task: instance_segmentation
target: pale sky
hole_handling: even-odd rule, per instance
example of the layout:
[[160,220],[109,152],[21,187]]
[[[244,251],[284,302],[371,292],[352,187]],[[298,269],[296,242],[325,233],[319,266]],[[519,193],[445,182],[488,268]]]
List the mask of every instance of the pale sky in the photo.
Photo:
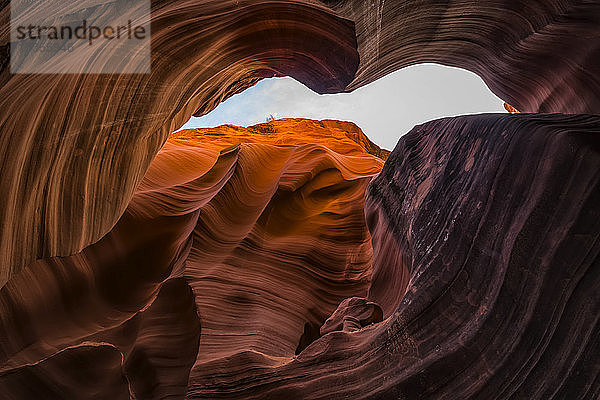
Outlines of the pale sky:
[[415,125],[442,117],[469,114],[494,112],[505,113],[502,100],[495,96],[478,76],[465,70],[433,64],[420,64],[397,71],[351,93],[320,96],[292,78],[275,78],[262,80],[256,85],[222,103],[209,114],[199,118],[192,117],[182,128],[213,127],[225,124],[248,126],[264,122],[271,113],[276,118],[288,118],[333,119],[351,121],[357,124],[373,142],[386,149],[393,149],[399,137],[408,132]]

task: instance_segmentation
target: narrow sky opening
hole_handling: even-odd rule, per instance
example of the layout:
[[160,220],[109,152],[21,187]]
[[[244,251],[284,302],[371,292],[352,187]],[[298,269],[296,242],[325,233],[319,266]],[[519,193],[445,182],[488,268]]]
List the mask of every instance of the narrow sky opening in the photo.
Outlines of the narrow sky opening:
[[264,122],[271,114],[275,119],[282,118],[336,119],[355,122],[373,142],[386,149],[393,149],[399,137],[405,134],[414,126],[437,118],[468,114],[495,112],[505,113],[502,100],[495,96],[477,75],[466,70],[434,64],[420,64],[397,71],[353,92],[320,96],[292,78],[275,78],[263,80],[254,86],[220,104],[215,110],[202,117],[193,117],[181,128],[215,127],[226,123],[245,127]]

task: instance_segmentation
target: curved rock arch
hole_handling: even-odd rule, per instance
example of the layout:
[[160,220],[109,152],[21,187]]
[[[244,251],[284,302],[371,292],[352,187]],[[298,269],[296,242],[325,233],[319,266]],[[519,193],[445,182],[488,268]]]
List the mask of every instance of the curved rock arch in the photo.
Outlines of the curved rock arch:
[[[599,42],[598,3],[574,1],[492,1],[488,2],[376,1],[372,4],[357,0],[318,2],[314,1],[153,1],[152,8],[153,53],[152,72],[149,76],[10,75],[6,53],[0,74],[0,117],[3,178],[0,187],[2,201],[0,249],[2,266],[1,282],[36,258],[70,254],[99,239],[116,222],[150,162],[171,131],[182,125],[192,113],[205,114],[227,97],[255,83],[257,79],[276,74],[289,74],[320,93],[352,90],[404,66],[421,62],[436,62],[468,69],[480,75],[492,90],[521,111],[596,112],[600,109],[598,72]],[[7,1],[0,11],[0,44],[7,54],[9,42],[9,7]]]
[[[166,229],[165,236],[174,238],[167,262],[146,252],[148,270],[130,270],[121,278],[125,288],[141,274],[143,282],[127,295],[111,286],[111,274],[119,274],[121,259],[107,259],[97,250],[132,228],[128,220],[141,220],[159,209],[130,201],[149,165],[171,132],[193,114],[207,113],[224,99],[267,76],[291,75],[320,93],[352,90],[404,66],[421,62],[435,62],[469,69],[482,77],[491,89],[523,112],[598,113],[599,4],[581,1],[490,1],[373,1],[317,1],[153,2],[153,72],[146,76],[9,75],[6,62],[8,5],[2,7],[0,91],[1,162],[0,207],[2,282],[32,264],[1,290],[5,316],[31,315],[40,328],[4,343],[2,357],[16,356],[18,370],[8,371],[16,380],[87,350],[83,347],[30,369],[32,360],[68,343],[37,304],[44,291],[17,305],[21,287],[41,281],[53,286],[65,320],[82,339],[97,322],[92,314],[77,320],[76,300],[60,296],[66,278],[81,282],[75,289],[100,287],[100,302],[92,295],[88,301],[103,314],[102,333],[122,341],[134,355],[132,365],[152,366],[159,352],[131,349],[128,327],[151,339],[154,325],[143,326],[142,307],[148,321],[161,318],[165,310],[158,301],[163,280],[185,275],[182,254],[189,253],[200,205],[179,222],[186,230]],[[394,255],[395,270],[388,271],[390,259],[379,259],[375,245],[374,279],[369,296],[381,304],[364,303],[378,311],[361,318],[334,313],[333,328],[287,363],[234,376],[193,369],[188,396],[260,397],[447,398],[451,395],[470,398],[524,396],[528,398],[596,396],[598,341],[598,225],[598,116],[535,115],[459,117],[420,125],[401,139],[380,176],[370,186],[366,207],[374,239]],[[165,304],[182,301],[191,327],[188,336],[197,341],[200,328],[189,284],[180,279],[176,295],[162,293]],[[222,151],[209,150],[211,159],[223,158],[223,177],[229,177],[238,153],[253,152],[243,146]],[[111,267],[98,275],[62,273],[85,268],[96,257]],[[181,178],[181,186],[207,194],[199,176]],[[184,361],[175,386],[180,393],[191,360]],[[190,206],[184,201],[168,211],[179,217]],[[0,328],[16,332],[22,328],[15,318]],[[99,240],[122,217],[125,226]],[[124,258],[139,261],[140,246]],[[399,285],[389,285],[389,276],[403,276]],[[49,257],[73,254],[87,247],[87,251],[65,259]],[[392,234],[407,240],[384,242]],[[117,381],[124,382],[118,367],[114,368]],[[332,193],[315,188],[316,197]],[[150,390],[142,378],[140,391]],[[385,322],[362,327],[381,318]],[[118,355],[111,347],[102,352]]]

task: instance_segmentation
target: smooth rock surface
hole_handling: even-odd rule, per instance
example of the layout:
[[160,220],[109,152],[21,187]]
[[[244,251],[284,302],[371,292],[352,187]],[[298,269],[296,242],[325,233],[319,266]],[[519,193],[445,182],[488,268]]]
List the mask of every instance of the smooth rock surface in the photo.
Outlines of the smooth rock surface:
[[[404,66],[425,62],[434,62],[468,69],[480,75],[493,92],[522,112],[600,113],[600,4],[596,1],[560,0],[491,0],[487,1],[377,0],[368,3],[362,0],[289,0],[270,2],[258,0],[152,1],[152,62],[150,75],[10,75],[10,2],[0,2],[0,200],[0,285],[36,259],[73,254],[104,237],[120,218],[153,159],[171,132],[182,126],[193,114],[204,115],[225,99],[266,77],[290,75],[319,93],[332,93],[355,89]],[[58,2],[55,10],[48,10],[48,17],[62,12]]]
[[[492,114],[441,119],[420,125],[401,138],[378,177],[369,185],[366,208],[375,248],[393,248],[403,257],[389,258],[386,252],[374,252],[372,287],[377,287],[375,299],[389,315],[383,322],[356,330],[338,330],[315,340],[294,359],[278,367],[249,371],[213,371],[211,382],[191,382],[189,398],[416,399],[511,399],[596,399],[600,393],[599,372],[600,258],[600,117],[521,114],[508,115]],[[406,286],[405,294],[398,297],[395,277]]]
[[[15,276],[0,292],[0,384],[9,399],[25,399],[43,392],[58,398],[125,396],[122,384],[126,381],[131,398],[269,398],[312,399],[464,398],[591,399],[598,397],[599,314],[600,196],[600,117],[529,114],[488,114],[442,119],[417,126],[401,139],[378,176],[383,161],[368,152],[362,139],[351,144],[338,128],[332,128],[328,148],[318,144],[300,144],[302,135],[315,141],[314,134],[288,135],[294,126],[321,131],[320,121],[285,120],[247,129],[225,126],[226,140],[215,130],[191,130],[174,134],[152,165],[121,220],[107,236],[72,257],[39,260]],[[98,386],[81,384],[100,375]]]
[[[13,398],[27,398],[15,381],[13,373],[41,375],[38,367],[69,349],[90,342],[111,345],[123,360],[117,366],[136,399],[183,398],[190,382],[210,381],[213,371],[273,367],[291,359],[299,345],[305,324],[322,325],[344,298],[366,295],[371,274],[372,252],[364,214],[364,194],[369,181],[380,171],[384,161],[371,153],[388,155],[368,140],[354,124],[329,121],[283,120],[248,128],[226,126],[216,129],[182,131],[173,135],[156,157],[121,219],[103,239],[71,257],[40,259],[14,276],[0,291],[0,375],[0,383]],[[46,391],[46,380],[32,381],[34,393]],[[68,399],[72,390],[56,389]],[[106,399],[116,389],[107,384]],[[52,375],[49,379],[61,381],[66,377]],[[110,368],[98,360],[97,369]]]
[[[10,75],[10,2],[0,3],[0,396],[8,399],[139,398],[341,399],[600,399],[600,296],[600,145],[600,53],[600,2],[571,0],[373,0],[202,0],[152,1],[152,72],[147,75]],[[267,77],[290,75],[321,94],[353,90],[404,66],[431,61],[472,70],[519,114],[458,117],[423,123],[401,138],[378,177],[387,153],[370,143],[356,126],[341,122],[288,120],[250,127],[172,133],[192,116],[208,113],[222,101]]]

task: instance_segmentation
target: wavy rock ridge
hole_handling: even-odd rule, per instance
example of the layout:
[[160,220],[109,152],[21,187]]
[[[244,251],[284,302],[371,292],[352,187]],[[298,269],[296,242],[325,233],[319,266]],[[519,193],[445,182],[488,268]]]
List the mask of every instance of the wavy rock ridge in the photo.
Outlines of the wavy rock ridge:
[[[426,399],[600,399],[599,264],[600,95],[600,2],[571,0],[460,1],[402,0],[245,0],[165,1],[152,1],[152,72],[147,75],[10,75],[9,1],[0,2],[0,391],[5,399],[141,398]],[[209,131],[173,132],[193,115],[204,115],[225,99],[267,77],[290,75],[321,94],[353,90],[399,68],[423,62],[436,62],[474,71],[498,95],[523,114],[458,117],[425,123],[402,137],[381,171],[386,152],[376,147],[354,126],[332,121],[278,121],[245,129],[229,126]]]
[[[0,384],[7,399],[21,399],[52,392],[59,398],[184,398],[441,398],[595,398],[598,394],[598,343],[600,231],[597,205],[600,198],[600,150],[596,138],[600,133],[599,116],[492,114],[443,119],[418,126],[400,140],[378,177],[383,161],[366,150],[372,147],[360,135],[340,133],[340,123],[286,119],[248,128],[230,127],[176,132],[157,156],[122,218],[106,237],[72,257],[39,260],[14,277],[0,292],[2,346]],[[312,140],[328,125],[333,126],[327,137],[331,149],[318,144],[301,144],[303,136]],[[89,379],[96,385],[81,387]],[[81,370],[81,364],[97,366]]]
[[[266,2],[259,0],[208,0],[200,1],[152,1],[152,73],[147,75],[13,75],[9,74],[10,9],[8,0],[0,4],[0,163],[3,178],[0,182],[0,285],[35,259],[74,254],[104,236],[121,216],[154,157],[169,136],[194,114],[206,114],[223,100],[266,77],[290,75],[321,94],[351,90],[405,66],[428,61],[465,68],[480,75],[492,91],[522,112],[600,112],[600,66],[596,61],[600,56],[600,5],[595,1],[561,0],[506,0],[443,2],[412,0],[322,0],[286,0]],[[55,13],[62,13],[58,2]]]
[[[215,369],[204,379],[191,381],[189,398],[416,399],[445,399],[452,398],[595,399],[600,393],[598,378],[600,297],[596,294],[600,283],[600,227],[599,222],[600,172],[599,116],[521,115],[510,116],[489,114],[445,119],[422,124],[400,139],[380,175],[369,185],[366,209],[374,247],[373,274],[367,301],[345,300],[320,331],[326,334],[289,362],[269,369]],[[367,305],[381,306],[385,320],[374,325],[360,324],[360,315],[374,315]]]
[[[46,368],[56,368],[54,358],[64,359],[72,350],[107,369],[105,358],[110,351],[122,357],[122,363],[110,368],[137,398],[182,397],[187,391],[188,378],[198,382],[215,369],[262,368],[278,365],[292,357],[302,341],[318,338],[303,336],[305,327],[320,326],[344,298],[366,294],[370,276],[372,253],[364,215],[364,194],[371,177],[380,171],[384,161],[367,152],[386,153],[371,143],[354,124],[329,121],[283,120],[247,128],[226,126],[218,129],[183,131],[175,134],[157,156],[119,222],[103,239],[71,257],[40,259],[15,276],[0,292],[0,337],[10,339],[1,343],[0,382],[11,399],[47,391]],[[61,364],[60,375],[49,378],[69,382],[78,364]],[[302,138],[326,140],[330,146],[303,142]],[[22,376],[33,376],[31,388],[22,387]],[[76,390],[59,389],[65,398]],[[86,343],[101,343],[104,347],[85,347]],[[98,389],[105,397],[109,392]]]

